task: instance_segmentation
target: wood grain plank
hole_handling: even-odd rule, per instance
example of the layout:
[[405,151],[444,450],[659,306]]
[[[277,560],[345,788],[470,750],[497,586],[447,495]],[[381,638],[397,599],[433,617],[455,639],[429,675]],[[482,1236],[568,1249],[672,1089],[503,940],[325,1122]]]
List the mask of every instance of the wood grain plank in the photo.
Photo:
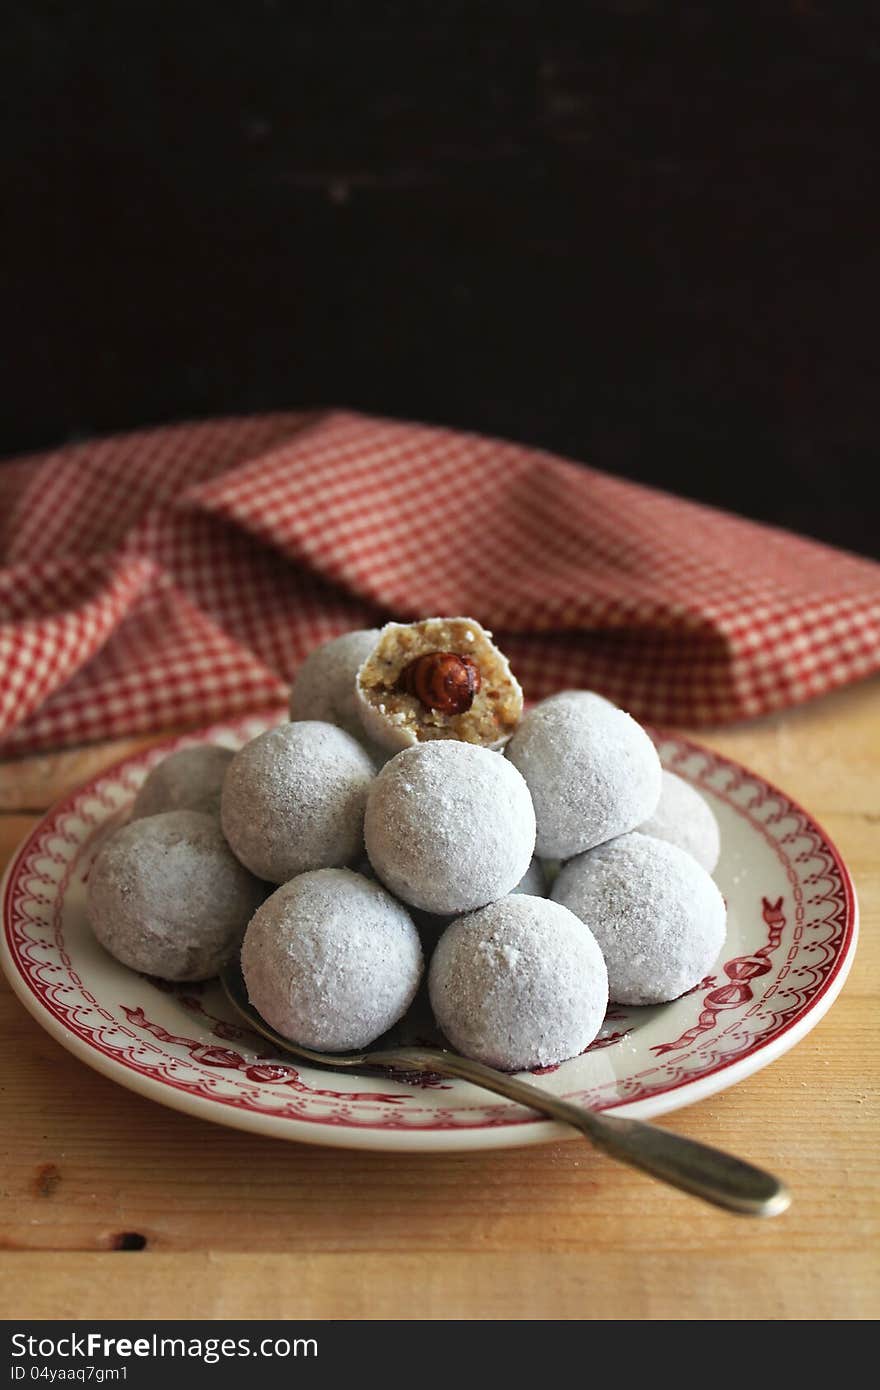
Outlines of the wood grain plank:
[[693,731],[694,739],[749,766],[786,791],[820,820],[834,813],[861,812],[880,816],[880,678],[873,678],[845,688],[829,696],[764,719],[722,728]]
[[784,1264],[769,1261],[746,1235],[729,1255],[694,1258],[693,1254],[655,1251],[638,1260],[615,1251],[448,1254],[427,1249],[410,1254],[331,1255],[316,1252],[297,1256],[113,1254],[56,1256],[48,1279],[45,1259],[34,1255],[0,1258],[0,1317],[93,1319],[97,1308],[105,1318],[311,1319],[616,1319],[715,1320],[811,1319],[871,1319],[877,1314],[875,1261],[865,1253],[790,1252]]

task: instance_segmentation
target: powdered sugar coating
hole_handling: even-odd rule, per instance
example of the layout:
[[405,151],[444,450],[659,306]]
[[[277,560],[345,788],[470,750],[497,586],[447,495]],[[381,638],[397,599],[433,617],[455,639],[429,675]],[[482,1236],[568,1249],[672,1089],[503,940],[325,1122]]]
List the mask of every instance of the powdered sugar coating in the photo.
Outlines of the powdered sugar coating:
[[250,1001],[266,1021],[283,1036],[304,1046],[333,1052],[363,1048],[389,1029],[406,1011],[415,996],[424,967],[418,934],[410,916],[379,884],[347,869],[325,869],[302,874],[274,892],[257,912],[248,927],[242,950],[242,967]]
[[634,831],[579,856],[564,866],[552,890],[552,898],[574,912],[592,931],[606,959],[611,1001],[630,1005],[657,1004],[675,999],[698,983],[716,962],[726,934],[726,907],[715,882],[684,849]]
[[428,980],[431,1003],[438,1024],[458,1052],[499,1068],[512,1071],[553,1064],[581,1053],[596,1036],[604,1018],[608,997],[608,976],[599,946],[580,920],[566,908],[548,900],[520,894],[508,896],[452,923],[441,937],[431,961]]
[[279,884],[307,870],[343,865],[356,859],[363,849],[363,820],[367,794],[376,768],[364,748],[344,730],[317,720],[282,724],[258,736],[236,753],[224,780],[221,804],[222,828],[236,856],[257,876]]
[[133,805],[132,820],[172,810],[185,809],[199,811],[219,817],[222,786],[226,771],[234,755],[232,750],[211,743],[203,743],[184,748],[170,754],[154,767],[143,782]]
[[376,645],[380,635],[379,629],[350,631],[322,645],[311,652],[300,667],[292,685],[290,699],[290,718],[295,721],[316,720],[334,724],[361,741],[366,736],[359,713],[356,680],[358,669]]
[[537,823],[536,853],[543,858],[567,859],[613,837],[632,830],[655,811],[661,792],[661,763],[650,738],[636,721],[599,695],[576,691],[551,696],[526,713],[505,754],[524,776],[532,795]]
[[720,855],[720,829],[711,807],[697,789],[673,772],[664,769],[662,775],[662,789],[659,803],[653,815],[637,828],[641,833],[667,841],[686,851],[710,874],[714,872]]
[[[441,934],[455,917],[455,913],[433,914],[411,906],[410,912],[419,932],[423,947],[428,956],[432,952]],[[533,857],[531,863],[520,881],[510,892],[546,898],[549,892],[549,885],[545,865],[537,857]],[[364,856],[355,867],[357,872],[371,879],[375,879],[375,872],[368,858]]]
[[548,891],[547,879],[542,861],[535,856],[522,878],[511,891],[517,894],[525,894],[537,897],[547,897]]
[[264,897],[265,888],[235,858],[225,841],[216,817],[188,809],[155,814],[122,826],[100,849],[88,878],[87,912],[95,936],[112,955],[130,968],[168,980],[193,981],[211,978],[234,952],[250,918]]
[[475,745],[450,741],[438,741],[411,746],[389,760],[376,778],[369,792],[365,821],[366,850],[375,871],[392,892],[407,903],[436,915],[473,910],[511,891],[528,869],[534,848],[535,818],[528,787],[516,769],[499,754]]

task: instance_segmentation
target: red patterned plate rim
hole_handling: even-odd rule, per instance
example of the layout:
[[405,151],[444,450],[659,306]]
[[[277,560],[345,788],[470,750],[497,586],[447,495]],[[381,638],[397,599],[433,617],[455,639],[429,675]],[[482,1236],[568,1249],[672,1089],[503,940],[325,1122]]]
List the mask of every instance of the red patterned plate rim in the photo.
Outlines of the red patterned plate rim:
[[[399,1123],[400,1107],[392,1117],[376,1120],[328,1115],[273,1113],[236,1097],[211,1094],[118,1055],[56,1007],[24,966],[13,926],[13,905],[21,895],[30,854],[50,833],[63,834],[60,823],[103,784],[149,765],[160,755],[181,744],[221,737],[239,738],[284,716],[275,708],[168,739],[120,759],[54,805],[29,834],[13,858],[0,885],[4,928],[0,961],[17,996],[46,1031],[87,1065],[125,1086],[169,1106],[224,1124],[309,1142],[356,1147],[425,1150],[500,1147],[575,1137],[573,1131],[512,1106],[454,1107],[450,1113],[473,1115],[474,1121],[445,1121],[438,1110],[427,1123]],[[780,1057],[817,1024],[838,995],[851,965],[858,934],[858,910],[854,884],[844,861],[828,835],[798,803],[761,776],[673,731],[651,730],[666,764],[689,776],[682,764],[690,757],[704,760],[699,777],[690,779],[730,806],[771,844],[797,896],[797,880],[782,848],[762,823],[706,778],[725,771],[758,789],[761,802],[776,800],[784,808],[772,820],[793,816],[815,841],[815,854],[826,856],[837,881],[827,871],[819,877],[831,884],[838,904],[834,936],[822,944],[830,949],[818,982],[764,1035],[699,1071],[613,1099],[588,1091],[560,1092],[600,1107],[639,1117],[661,1114],[703,1098],[738,1081]],[[743,989],[748,1000],[753,993],[728,966],[746,967],[754,955],[723,963],[731,983],[708,993],[706,999]],[[58,913],[63,906],[65,885],[78,859],[100,829],[100,820],[92,831],[78,839],[62,883],[57,885]],[[773,937],[772,911],[780,906],[763,897],[764,916]],[[704,1004],[702,1019],[727,1006]],[[659,1054],[683,1045],[680,1041],[650,1049]],[[828,915],[809,925],[821,927],[832,919]],[[401,1098],[375,1095],[376,1103]],[[701,1034],[699,1023],[683,1036]],[[756,953],[767,958],[770,947]],[[818,900],[832,902],[827,892]]]

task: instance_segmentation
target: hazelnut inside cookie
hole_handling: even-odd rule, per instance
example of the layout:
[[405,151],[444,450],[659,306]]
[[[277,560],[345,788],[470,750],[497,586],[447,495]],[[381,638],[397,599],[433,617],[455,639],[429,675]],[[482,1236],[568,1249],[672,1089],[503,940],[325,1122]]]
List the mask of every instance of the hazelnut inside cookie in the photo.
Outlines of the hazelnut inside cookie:
[[378,642],[357,673],[357,689],[361,719],[369,736],[386,747],[398,749],[420,742],[438,739],[453,739],[495,749],[502,747],[514,733],[522,712],[522,689],[511,672],[508,661],[491,640],[491,634],[471,618],[429,618],[412,624],[389,623],[382,629]]

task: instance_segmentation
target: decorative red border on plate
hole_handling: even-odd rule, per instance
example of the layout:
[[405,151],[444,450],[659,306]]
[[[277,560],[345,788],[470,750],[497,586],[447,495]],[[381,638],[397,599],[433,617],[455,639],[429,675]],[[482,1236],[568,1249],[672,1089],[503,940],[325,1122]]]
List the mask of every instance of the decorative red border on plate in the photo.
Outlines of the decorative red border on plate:
[[[73,834],[64,822],[72,816],[98,829],[119,804],[106,790],[114,780],[134,793],[138,772],[175,747],[199,739],[249,737],[279,716],[273,711],[167,741],[122,760],[60,802],[33,831],[10,865],[3,905],[6,940],[16,972],[45,1012],[65,1031],[118,1064],[175,1090],[261,1115],[359,1129],[444,1131],[485,1129],[544,1122],[512,1105],[428,1108],[399,1102],[417,1100],[416,1095],[339,1095],[309,1087],[296,1076],[296,1094],[285,1098],[251,1083],[236,1094],[221,1094],[216,1068],[193,1080],[174,1075],[186,1065],[151,1045],[98,1006],[79,981],[64,948],[60,917],[65,887],[94,837]],[[782,902],[764,902],[763,917],[771,931],[767,946],[750,957],[740,957],[721,966],[731,984],[707,992],[698,1026],[652,1050],[657,1054],[677,1052],[675,1060],[658,1063],[617,1084],[617,1099],[603,1098],[601,1091],[571,1093],[572,1098],[605,1110],[674,1091],[712,1076],[777,1041],[817,1006],[849,957],[855,930],[855,897],[851,878],[835,846],[806,812],[778,789],[735,763],[674,733],[653,733],[666,763],[728,804],[764,837],[777,857],[791,885],[796,917],[795,944],[758,1001],[740,1013],[753,995],[737,983],[767,972],[769,956],[782,939]],[[46,962],[32,959],[26,926],[34,924],[26,905],[54,902],[55,941],[68,977],[106,1021],[97,1027],[77,1016],[83,1006],[61,1004],[57,997],[60,981],[43,976]],[[821,957],[810,965],[811,981],[795,990],[785,1007],[773,1011],[761,1033],[735,1037],[742,1024],[773,996],[786,976],[804,929],[803,883],[818,889],[809,902],[822,908],[808,925],[816,934],[808,945]],[[805,837],[812,847],[797,854],[798,866],[817,860],[812,872],[798,876],[784,846]],[[737,1012],[726,1028],[710,1037],[723,1007]],[[131,1039],[130,1046],[109,1045],[103,1036],[108,1028]],[[313,1113],[319,1096],[335,1102],[333,1112]],[[38,859],[61,870],[57,876],[35,866]],[[788,820],[793,823],[779,835],[771,831]],[[52,840],[70,847],[70,853],[59,853]],[[751,791],[745,806],[735,795]],[[723,786],[711,782],[726,773]],[[142,1054],[157,1053],[149,1062]]]

